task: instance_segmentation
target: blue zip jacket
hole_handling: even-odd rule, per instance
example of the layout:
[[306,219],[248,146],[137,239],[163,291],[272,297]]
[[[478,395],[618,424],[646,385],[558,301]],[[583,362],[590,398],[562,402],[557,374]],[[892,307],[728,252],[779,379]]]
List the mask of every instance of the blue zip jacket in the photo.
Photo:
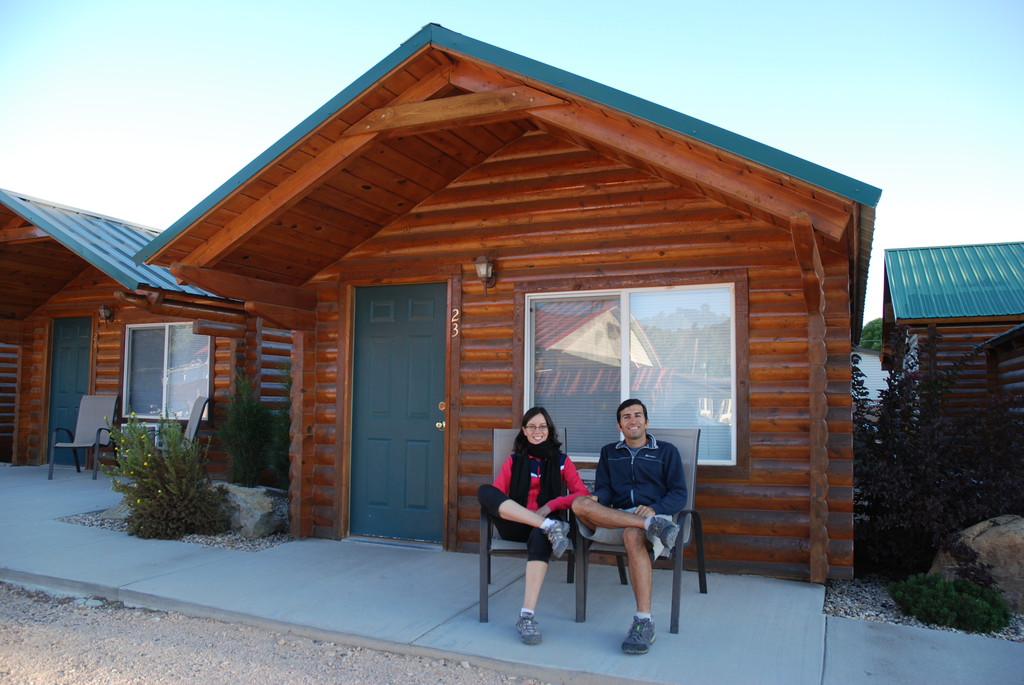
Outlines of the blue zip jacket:
[[602,448],[595,476],[595,494],[601,504],[619,509],[627,509],[641,505],[648,505],[658,514],[674,514],[686,507],[687,491],[680,456],[677,448],[669,442],[658,442],[653,435],[648,434],[648,443],[632,456],[624,441],[608,444]]

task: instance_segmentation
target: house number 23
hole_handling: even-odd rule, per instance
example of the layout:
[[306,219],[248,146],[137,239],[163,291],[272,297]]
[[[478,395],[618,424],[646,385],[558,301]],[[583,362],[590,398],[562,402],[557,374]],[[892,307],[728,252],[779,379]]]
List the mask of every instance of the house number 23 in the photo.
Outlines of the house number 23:
[[453,307],[451,317],[451,337],[458,337],[460,333],[460,310]]

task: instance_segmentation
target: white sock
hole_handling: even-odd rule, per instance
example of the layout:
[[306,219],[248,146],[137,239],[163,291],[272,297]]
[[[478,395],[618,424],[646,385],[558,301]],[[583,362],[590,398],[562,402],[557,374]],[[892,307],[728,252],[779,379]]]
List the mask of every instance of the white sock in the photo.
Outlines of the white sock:
[[646,518],[645,519],[644,524],[644,528],[645,530],[649,529],[649,528],[651,524],[654,519],[654,516],[650,516]]
[[554,525],[558,522],[555,519],[545,518],[544,522],[541,524],[540,529],[546,531]]
[[652,614],[647,612],[635,612],[635,617],[639,619],[643,619],[652,620]]
[[521,611],[520,616],[523,617],[533,617],[534,615],[534,611],[526,608],[521,608]]

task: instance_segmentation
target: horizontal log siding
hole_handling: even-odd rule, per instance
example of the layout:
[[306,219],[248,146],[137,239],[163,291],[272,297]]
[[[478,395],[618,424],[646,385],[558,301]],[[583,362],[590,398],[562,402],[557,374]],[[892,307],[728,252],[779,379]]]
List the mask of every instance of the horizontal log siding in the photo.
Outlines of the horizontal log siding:
[[12,462],[13,449],[16,426],[16,406],[20,358],[20,348],[15,345],[0,343],[0,462]]
[[[124,288],[91,266],[74,279],[26,321],[30,342],[21,357],[14,459],[18,464],[44,464],[50,431],[47,420],[51,320],[57,317],[92,317],[94,321],[93,363],[88,392],[92,394],[122,394],[125,330],[128,325],[184,320],[159,316],[118,302],[113,293]],[[207,469],[213,479],[225,479],[231,476],[227,457],[215,437],[216,420],[222,417],[231,394],[239,341],[217,337],[212,339],[212,421],[201,423],[199,439],[209,445]],[[269,335],[272,352],[267,356],[269,388],[281,383],[280,370],[290,351],[281,340],[288,340],[288,335],[271,329]],[[115,308],[115,319],[112,323],[99,322],[95,314],[102,303]]]
[[987,358],[988,378],[988,388],[991,393],[1001,395],[1015,395],[1024,396],[1024,348],[1018,339],[1001,345],[994,349],[989,350]]
[[[1005,332],[1023,321],[985,323],[935,324],[934,329],[940,337],[937,346],[936,369],[947,369],[964,355],[970,353],[984,342]],[[959,381],[950,393],[949,411],[954,414],[961,414],[986,404],[988,391],[988,370],[984,353],[979,352],[971,355],[961,371]],[[909,333],[919,335],[922,343],[933,327],[915,325],[908,327]],[[922,353],[920,361],[922,370],[931,368],[931,362]]]
[[[539,132],[524,136],[353,251],[338,270],[378,274],[379,283],[433,263],[459,263],[463,269],[461,353],[457,372],[461,389],[457,442],[457,496],[448,513],[457,518],[456,537],[448,546],[461,551],[475,551],[478,539],[477,487],[491,479],[490,430],[514,426],[521,410],[515,388],[523,370],[512,367],[513,345],[522,345],[521,332],[512,328],[515,284],[536,284],[578,276],[643,277],[655,274],[698,276],[714,283],[716,269],[743,269],[748,274],[749,298],[749,330],[749,428],[750,472],[744,479],[701,478],[697,490],[697,506],[703,511],[710,568],[806,578],[809,573],[809,535],[807,310],[802,298],[801,277],[788,232],[744,216],[695,193],[677,188]],[[851,538],[850,398],[848,264],[846,255],[824,251],[826,273],[830,477],[829,533],[839,541],[828,550],[837,575],[847,575],[853,557],[845,542]],[[471,260],[482,253],[496,260],[497,284],[485,293],[473,271]],[[318,378],[317,396],[330,403],[333,389]],[[333,406],[317,419],[317,430],[333,425]],[[328,505],[333,480],[316,480],[326,493],[318,499]],[[318,339],[318,363],[334,364],[320,348],[332,342]],[[327,517],[313,515],[319,526]]]

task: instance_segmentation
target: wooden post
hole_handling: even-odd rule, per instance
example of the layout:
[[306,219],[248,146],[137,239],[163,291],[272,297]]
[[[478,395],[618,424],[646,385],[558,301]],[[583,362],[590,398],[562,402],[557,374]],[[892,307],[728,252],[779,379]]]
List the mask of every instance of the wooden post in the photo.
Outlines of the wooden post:
[[806,213],[798,212],[792,216],[791,221],[794,249],[802,271],[803,292],[807,313],[809,420],[809,499],[810,535],[810,581],[823,584],[827,579],[829,571],[828,552],[828,440],[827,355],[826,344],[825,299],[823,286],[824,272],[810,217]]
[[292,331],[292,366],[290,446],[289,450],[290,502],[290,533],[294,538],[307,537],[312,534],[312,467],[314,455],[315,363],[315,333],[311,331]]

